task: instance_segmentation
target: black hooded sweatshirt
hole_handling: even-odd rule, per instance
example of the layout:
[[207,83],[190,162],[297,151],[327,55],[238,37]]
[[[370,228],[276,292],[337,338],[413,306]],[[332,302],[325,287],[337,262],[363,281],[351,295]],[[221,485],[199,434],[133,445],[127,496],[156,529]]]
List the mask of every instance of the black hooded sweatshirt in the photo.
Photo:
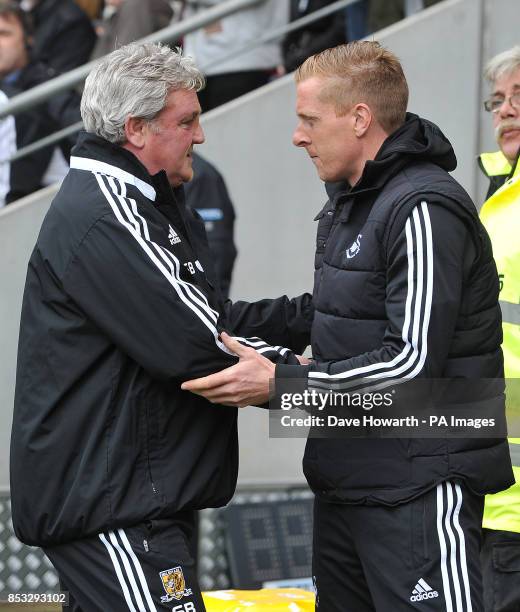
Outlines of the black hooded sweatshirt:
[[[316,218],[318,222],[313,300],[315,312],[311,335],[314,360],[311,366],[277,365],[276,375],[279,389],[291,377],[294,389],[322,392],[366,391],[368,382],[387,385],[381,393],[398,387],[411,389],[407,409],[421,411],[448,407],[466,417],[481,399],[488,399],[496,414],[503,416],[503,360],[501,350],[501,317],[498,302],[499,285],[490,242],[469,196],[448,173],[456,167],[456,159],[450,143],[435,125],[409,113],[404,124],[387,138],[374,160],[368,161],[357,185],[329,185],[330,199]],[[416,497],[446,479],[462,480],[478,495],[505,489],[513,482],[506,440],[502,437],[460,437],[452,437],[439,430],[439,438],[400,437],[386,438],[383,429],[362,428],[355,438],[336,439],[343,434],[328,429],[328,438],[309,437],[303,467],[311,488],[325,500],[362,504],[397,504]],[[458,379],[473,381],[443,395],[433,380],[448,382]],[[429,384],[433,398],[423,391]],[[409,381],[422,389],[420,394]],[[385,415],[384,406],[378,416]]]

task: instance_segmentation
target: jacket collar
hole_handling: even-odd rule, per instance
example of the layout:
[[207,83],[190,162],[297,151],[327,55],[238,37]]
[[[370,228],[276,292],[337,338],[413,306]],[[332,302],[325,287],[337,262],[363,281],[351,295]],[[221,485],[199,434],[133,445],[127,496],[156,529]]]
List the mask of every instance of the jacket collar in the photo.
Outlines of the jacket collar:
[[407,113],[405,123],[386,138],[374,159],[366,162],[363,172],[357,184],[352,187],[352,194],[357,194],[374,190],[379,190],[404,167],[414,163],[427,162],[439,166],[449,173],[456,168],[457,162],[453,149],[449,141],[435,124],[412,113]]
[[140,191],[142,195],[152,201],[156,200],[156,191],[151,185],[132,174],[113,165],[95,159],[83,157],[71,156],[70,161],[70,169],[84,170],[106,175],[116,178],[127,184],[133,185]]
[[406,166],[416,163],[428,162],[438,166],[449,172],[456,168],[456,159],[452,146],[438,127],[431,122],[411,113],[407,113],[405,123],[386,138],[374,159],[366,162],[361,176],[358,182],[352,187],[347,182],[330,183],[326,184],[326,189],[333,207],[342,202],[342,198],[348,197],[340,217],[340,221],[348,221],[350,214],[353,200],[361,195],[372,201],[386,183]]
[[496,176],[507,176],[511,173],[512,169],[511,165],[507,159],[500,150],[492,153],[482,153],[479,157],[479,165],[484,174],[489,178]]
[[512,181],[517,181],[520,177],[520,166],[518,157],[512,166],[500,150],[493,153],[484,153],[479,156],[478,160],[479,166],[482,171],[490,180],[488,191],[486,195],[486,203],[491,199],[493,195],[505,185],[509,186]]
[[162,172],[152,177],[141,162],[132,153],[121,147],[93,134],[81,132],[76,145],[73,149],[70,161],[70,169],[83,170],[108,175],[134,186],[148,199],[155,202],[157,195],[156,189],[152,183],[157,182],[162,182]]

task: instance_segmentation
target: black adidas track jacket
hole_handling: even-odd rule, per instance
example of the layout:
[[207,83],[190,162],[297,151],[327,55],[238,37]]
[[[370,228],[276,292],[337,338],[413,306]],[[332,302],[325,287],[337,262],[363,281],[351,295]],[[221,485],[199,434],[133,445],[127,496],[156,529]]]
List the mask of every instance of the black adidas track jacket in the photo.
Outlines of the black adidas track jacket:
[[222,328],[240,336],[264,336],[266,343],[256,338],[241,340],[276,362],[296,362],[288,347],[299,352],[308,344],[312,310],[309,294],[290,301],[286,298],[249,303],[223,304],[216,289],[202,221],[184,206],[181,188],[173,193],[163,172],[152,177],[132,154],[93,135],[83,133],[73,153],[70,170],[45,219],[29,263],[21,319],[11,451],[11,486],[13,522],[17,536],[28,544],[49,546],[150,519],[169,517],[180,511],[226,504],[234,492],[238,468],[237,455],[236,409],[212,405],[201,397],[180,390],[182,381],[215,372],[237,362],[218,338]]

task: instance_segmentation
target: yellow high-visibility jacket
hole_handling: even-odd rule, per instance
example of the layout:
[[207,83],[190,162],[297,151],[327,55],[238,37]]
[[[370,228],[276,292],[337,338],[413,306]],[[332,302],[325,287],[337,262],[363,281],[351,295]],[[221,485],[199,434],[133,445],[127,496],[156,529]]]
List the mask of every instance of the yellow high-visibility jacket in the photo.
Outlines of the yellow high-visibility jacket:
[[[503,346],[505,373],[507,384],[507,407],[509,424],[520,422],[520,164],[517,163],[514,171],[501,151],[494,153],[488,153],[480,155],[480,165],[492,182],[502,177],[503,183],[485,202],[480,212],[481,219],[490,235],[500,280],[500,299],[503,321]],[[516,483],[507,490],[494,495],[486,496],[483,524],[485,528],[520,533],[520,438],[510,438],[509,443]]]

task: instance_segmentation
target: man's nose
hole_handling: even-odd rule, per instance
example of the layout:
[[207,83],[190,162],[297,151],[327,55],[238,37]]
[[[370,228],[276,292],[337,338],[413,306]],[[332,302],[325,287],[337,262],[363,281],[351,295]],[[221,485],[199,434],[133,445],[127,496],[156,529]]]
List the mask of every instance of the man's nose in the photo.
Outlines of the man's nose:
[[301,125],[298,125],[295,130],[293,134],[292,141],[293,145],[299,147],[303,147],[307,145],[310,141],[301,127]]
[[194,134],[193,139],[193,143],[196,144],[200,144],[204,143],[205,139],[205,135],[201,125],[199,124]]
[[511,98],[507,96],[502,104],[499,108],[498,113],[501,118],[505,118],[518,115],[518,108],[514,107],[511,103]]

